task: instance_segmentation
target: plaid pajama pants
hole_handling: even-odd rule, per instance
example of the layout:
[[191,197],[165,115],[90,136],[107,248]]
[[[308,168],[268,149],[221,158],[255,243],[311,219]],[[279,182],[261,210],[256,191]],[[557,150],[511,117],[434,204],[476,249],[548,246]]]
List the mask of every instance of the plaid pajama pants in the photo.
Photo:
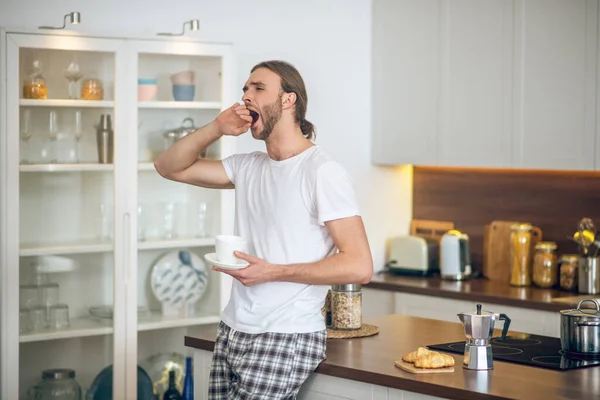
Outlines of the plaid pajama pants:
[[274,333],[252,334],[235,331],[221,321],[219,326],[214,350],[210,374],[208,400],[294,400],[302,384],[325,358],[326,342],[326,330],[310,333]]

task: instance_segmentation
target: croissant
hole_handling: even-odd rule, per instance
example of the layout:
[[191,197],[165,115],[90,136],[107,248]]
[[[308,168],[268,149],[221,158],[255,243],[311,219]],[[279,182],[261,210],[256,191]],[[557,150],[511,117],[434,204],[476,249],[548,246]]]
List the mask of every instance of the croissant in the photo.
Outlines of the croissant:
[[450,367],[455,365],[454,358],[448,355],[436,352],[428,352],[430,353],[418,358],[417,358],[414,364],[416,368],[432,369]]
[[426,348],[420,347],[417,350],[406,354],[402,357],[402,360],[409,363],[414,363],[417,359],[430,353],[432,352]]

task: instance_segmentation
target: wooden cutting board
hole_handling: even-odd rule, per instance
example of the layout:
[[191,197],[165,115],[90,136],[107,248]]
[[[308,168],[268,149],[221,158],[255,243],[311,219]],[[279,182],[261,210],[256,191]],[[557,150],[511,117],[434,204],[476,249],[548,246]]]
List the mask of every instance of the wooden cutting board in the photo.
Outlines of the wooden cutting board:
[[424,220],[416,219],[412,219],[410,227],[410,235],[431,238],[440,241],[442,236],[449,230],[455,229],[454,223],[450,221]]
[[[484,276],[491,280],[506,282],[510,282],[510,243],[511,225],[520,222],[512,221],[492,221],[490,224],[485,226],[484,233],[483,266],[483,272]],[[532,258],[536,243],[542,240],[542,233],[539,227],[534,225],[532,239]]]
[[416,374],[437,373],[449,373],[454,372],[454,367],[441,368],[435,369],[428,369],[418,368],[414,367],[414,364],[405,362],[401,360],[395,360],[395,366],[404,370],[408,372]]

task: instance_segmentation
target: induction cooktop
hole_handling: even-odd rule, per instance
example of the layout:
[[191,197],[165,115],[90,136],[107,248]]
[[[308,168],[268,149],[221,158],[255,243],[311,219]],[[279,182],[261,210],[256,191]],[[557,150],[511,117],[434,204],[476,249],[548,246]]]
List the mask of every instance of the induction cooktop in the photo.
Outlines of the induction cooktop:
[[[559,338],[535,335],[524,335],[520,336],[508,336],[503,340],[494,337],[491,341],[493,359],[495,360],[537,367],[563,371],[594,366],[600,366],[600,356],[596,357],[592,357],[569,353],[564,352]],[[465,341],[426,346],[433,350],[438,350],[453,353],[464,354]]]

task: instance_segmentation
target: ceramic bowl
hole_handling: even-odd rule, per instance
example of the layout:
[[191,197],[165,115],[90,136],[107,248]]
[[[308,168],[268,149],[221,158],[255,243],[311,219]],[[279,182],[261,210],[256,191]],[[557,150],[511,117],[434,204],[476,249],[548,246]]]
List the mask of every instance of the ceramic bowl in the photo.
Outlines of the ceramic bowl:
[[174,100],[177,101],[190,101],[194,100],[195,92],[195,85],[173,85],[172,91]]
[[171,75],[171,81],[173,85],[193,85],[195,82],[195,75],[193,71],[189,70],[187,71],[182,71]]

